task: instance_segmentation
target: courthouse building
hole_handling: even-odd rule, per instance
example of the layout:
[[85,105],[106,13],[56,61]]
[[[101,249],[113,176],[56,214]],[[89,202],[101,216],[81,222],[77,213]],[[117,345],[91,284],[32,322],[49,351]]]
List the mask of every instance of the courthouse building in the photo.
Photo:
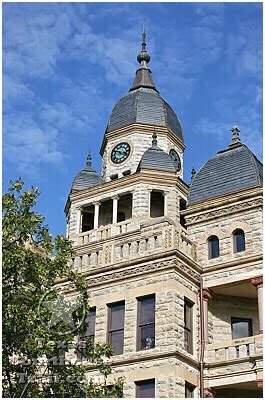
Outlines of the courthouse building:
[[[151,56],[147,53],[144,32],[141,52],[137,58],[139,65],[131,88],[115,105],[108,120],[100,151],[102,158],[102,172],[100,176],[93,168],[90,153],[85,166],[74,178],[65,209],[67,221],[67,236],[74,244],[75,254],[71,265],[85,276],[89,288],[91,309],[88,333],[96,342],[113,344],[114,353],[110,360],[114,371],[109,380],[121,376],[125,377],[123,397],[242,397],[262,397],[262,164],[241,140],[239,128],[234,126],[226,147],[211,158],[196,172],[192,171],[191,182],[183,181],[183,154],[185,147],[185,139],[179,119],[168,103],[161,97],[148,65]],[[89,376],[97,378],[98,372],[84,360],[79,361],[86,363]]]

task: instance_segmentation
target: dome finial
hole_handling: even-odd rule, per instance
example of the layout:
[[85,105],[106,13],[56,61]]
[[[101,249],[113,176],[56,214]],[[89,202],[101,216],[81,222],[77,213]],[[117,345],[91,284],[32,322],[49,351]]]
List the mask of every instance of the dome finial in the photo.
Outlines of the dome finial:
[[155,126],[154,128],[154,132],[152,136],[152,147],[157,146],[157,136]]
[[239,135],[240,130],[238,126],[236,125],[234,125],[231,130],[232,134],[232,140],[231,145],[241,143]]
[[140,64],[141,68],[147,68],[147,64],[149,63],[150,59],[150,55],[147,53],[146,48],[146,36],[145,27],[143,24],[142,41],[142,48],[141,52],[137,57],[137,59]]
[[88,149],[87,162],[86,163],[87,167],[91,167],[92,163],[92,158],[90,149]]
[[194,164],[192,164],[191,177],[191,182],[196,174],[195,167],[194,169]]

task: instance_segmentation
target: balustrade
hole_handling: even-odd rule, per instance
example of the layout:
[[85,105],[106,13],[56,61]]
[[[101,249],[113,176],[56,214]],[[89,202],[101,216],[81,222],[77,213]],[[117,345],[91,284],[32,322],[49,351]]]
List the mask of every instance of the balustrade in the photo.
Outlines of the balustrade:
[[220,343],[216,343],[207,345],[206,357],[207,363],[213,363],[223,361],[230,361],[242,358],[249,357],[253,357],[257,355],[262,353],[263,338],[262,335],[258,335],[250,337],[229,341]]
[[[114,225],[109,225],[104,227],[79,234],[78,239],[78,245],[86,245],[86,251],[82,249],[82,254],[78,255],[73,259],[72,264],[73,268],[80,271],[84,271],[93,268],[114,263],[142,257],[159,252],[177,248],[191,258],[196,260],[196,250],[194,245],[187,236],[184,231],[178,229],[173,225],[164,221],[151,224],[142,228],[139,221],[128,220]],[[135,237],[137,230],[140,231],[136,239]],[[119,236],[125,233],[129,234],[124,237]],[[99,250],[95,252],[94,247],[96,245]],[[91,245],[95,240],[99,242],[96,244]]]

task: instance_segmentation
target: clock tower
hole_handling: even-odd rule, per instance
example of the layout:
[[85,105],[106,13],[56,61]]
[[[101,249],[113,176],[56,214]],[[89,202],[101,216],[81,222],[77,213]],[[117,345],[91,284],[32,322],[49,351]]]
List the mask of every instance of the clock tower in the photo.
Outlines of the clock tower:
[[117,179],[136,172],[143,154],[150,146],[154,129],[157,136],[158,146],[170,156],[175,164],[177,176],[183,178],[183,151],[185,148],[182,128],[178,118],[173,110],[165,100],[160,95],[152,78],[152,73],[148,66],[150,57],[146,50],[146,35],[144,31],[142,38],[142,49],[137,58],[139,64],[134,81],[128,93],[120,99],[114,107],[110,116],[105,133],[100,153],[103,159],[102,166],[102,176],[105,181]]

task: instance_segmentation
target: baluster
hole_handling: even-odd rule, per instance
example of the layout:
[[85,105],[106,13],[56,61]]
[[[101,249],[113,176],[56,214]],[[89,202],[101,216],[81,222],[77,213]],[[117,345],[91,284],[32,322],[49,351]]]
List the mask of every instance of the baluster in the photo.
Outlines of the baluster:
[[235,346],[236,354],[236,358],[239,358],[239,346]]
[[128,258],[129,254],[129,245],[127,242],[125,245],[124,243],[123,250],[123,256],[124,258]]

